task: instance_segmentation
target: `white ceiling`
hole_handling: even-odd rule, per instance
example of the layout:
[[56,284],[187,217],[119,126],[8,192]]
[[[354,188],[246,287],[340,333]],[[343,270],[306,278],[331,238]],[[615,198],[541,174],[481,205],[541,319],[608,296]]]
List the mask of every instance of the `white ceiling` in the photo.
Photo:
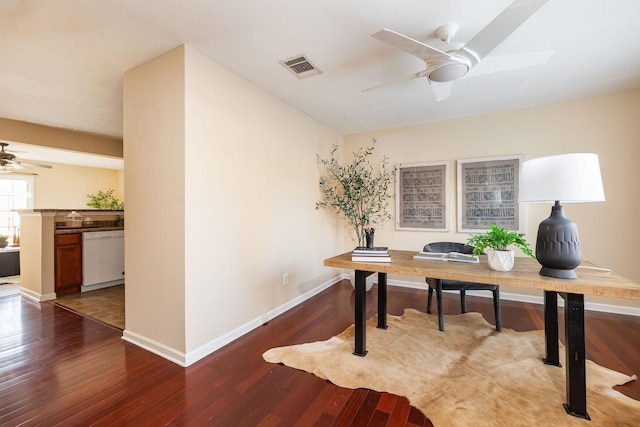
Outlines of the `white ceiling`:
[[[188,44],[203,54],[340,133],[347,134],[560,102],[640,88],[640,0],[550,0],[489,55],[496,56],[555,50],[553,58],[540,66],[456,80],[451,98],[436,102],[425,79],[400,81],[365,93],[361,90],[405,77],[425,69],[425,62],[371,37],[374,32],[386,27],[435,46],[435,30],[443,24],[454,22],[461,26],[455,42],[467,42],[510,4],[512,0],[404,0],[400,1],[382,0],[91,0],[0,0],[0,117],[114,136],[122,137],[122,73],[181,44]],[[303,53],[324,73],[300,81],[277,61]]]

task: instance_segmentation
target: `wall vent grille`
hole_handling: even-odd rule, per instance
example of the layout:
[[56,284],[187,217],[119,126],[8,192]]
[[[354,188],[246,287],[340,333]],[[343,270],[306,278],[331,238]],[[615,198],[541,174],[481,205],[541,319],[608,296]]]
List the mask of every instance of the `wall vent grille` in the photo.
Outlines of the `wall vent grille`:
[[302,79],[323,73],[304,55],[296,55],[296,56],[279,61],[282,65],[299,78]]

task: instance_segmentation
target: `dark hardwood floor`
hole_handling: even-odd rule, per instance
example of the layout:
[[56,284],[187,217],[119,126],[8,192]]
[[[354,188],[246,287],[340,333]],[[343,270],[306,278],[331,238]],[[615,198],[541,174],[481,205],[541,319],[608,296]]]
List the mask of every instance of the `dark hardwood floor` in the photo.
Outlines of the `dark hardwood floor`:
[[[200,426],[204,425],[227,426],[430,426],[430,422],[404,398],[374,391],[343,389],[307,373],[264,362],[260,355],[270,347],[327,339],[353,323],[353,293],[349,282],[343,281],[188,368],[182,368],[153,354],[121,340],[121,331],[48,303],[37,304],[19,296],[0,298],[0,425],[157,426]],[[640,318],[589,312],[586,317],[588,357],[600,364],[627,374],[640,373]],[[519,330],[541,329],[543,325],[542,306],[503,301],[503,327]],[[389,313],[399,315],[406,306],[425,311],[427,291],[389,287]],[[491,299],[468,297],[468,310],[481,312],[493,324]],[[631,397],[640,400],[640,381],[617,388]],[[459,313],[458,296],[447,294],[444,306],[447,313]],[[368,294],[367,306],[370,314],[374,313],[377,298],[375,290]]]

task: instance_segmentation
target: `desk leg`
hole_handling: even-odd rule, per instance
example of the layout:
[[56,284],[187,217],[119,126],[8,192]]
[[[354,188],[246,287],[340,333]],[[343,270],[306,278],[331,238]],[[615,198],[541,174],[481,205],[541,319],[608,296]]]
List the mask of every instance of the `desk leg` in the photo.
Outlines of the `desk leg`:
[[382,329],[388,329],[387,320],[387,273],[378,272],[378,321],[377,328]]
[[584,295],[568,293],[564,296],[565,300],[565,329],[566,351],[566,393],[567,403],[563,404],[568,414],[589,420],[590,418],[587,413],[586,394],[585,328],[584,313]]
[[367,354],[366,345],[366,277],[373,273],[359,270],[355,270],[355,304],[354,311],[355,319],[354,323],[355,331],[355,350],[353,354],[359,356],[363,357]]
[[543,360],[545,364],[557,366],[562,366],[559,360],[559,348],[558,325],[558,309],[557,292],[551,291],[544,291],[544,316],[545,338],[545,357]]

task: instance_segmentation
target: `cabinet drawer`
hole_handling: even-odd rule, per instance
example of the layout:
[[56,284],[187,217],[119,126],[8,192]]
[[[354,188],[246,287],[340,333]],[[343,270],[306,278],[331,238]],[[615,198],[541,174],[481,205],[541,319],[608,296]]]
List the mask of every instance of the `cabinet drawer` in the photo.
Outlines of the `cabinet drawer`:
[[81,242],[81,233],[74,233],[72,234],[61,234],[56,236],[56,244],[59,245],[67,245],[80,244]]

